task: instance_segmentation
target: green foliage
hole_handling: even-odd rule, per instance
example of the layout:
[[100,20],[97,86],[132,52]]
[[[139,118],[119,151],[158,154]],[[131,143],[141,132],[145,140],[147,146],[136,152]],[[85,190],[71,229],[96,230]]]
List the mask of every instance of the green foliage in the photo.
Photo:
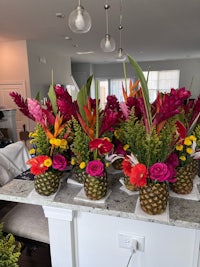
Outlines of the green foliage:
[[167,121],[165,125],[159,134],[156,131],[156,127],[151,127],[150,131],[148,134],[142,121],[137,120],[134,113],[134,109],[132,109],[129,118],[121,125],[119,134],[119,138],[124,144],[128,144],[130,152],[134,154],[137,158],[139,162],[144,164],[148,167],[152,165],[156,162],[164,162],[172,150],[173,146],[171,143],[172,137],[175,131],[174,121],[171,120]]
[[48,137],[47,137],[45,132],[42,126],[38,123],[36,126],[35,132],[33,136],[33,141],[37,148],[37,155],[49,155],[50,151],[50,147]]
[[198,139],[196,141],[197,145],[197,149],[200,149],[200,124],[198,124],[195,128],[192,134],[194,134],[194,136]]
[[74,118],[72,119],[74,135],[72,144],[71,149],[74,154],[76,158],[76,164],[78,164],[78,165],[82,162],[88,163],[90,155],[89,146],[90,139],[89,138],[83,130],[81,126],[78,121]]
[[3,224],[0,224],[0,266],[3,267],[17,267],[19,266],[17,263],[20,255],[21,245],[19,242],[17,245],[14,237],[12,234],[9,234],[5,236],[4,237],[2,232],[3,226]]
[[49,89],[48,96],[50,100],[53,110],[53,111],[56,116],[57,112],[57,100],[55,91],[52,84],[51,84]]

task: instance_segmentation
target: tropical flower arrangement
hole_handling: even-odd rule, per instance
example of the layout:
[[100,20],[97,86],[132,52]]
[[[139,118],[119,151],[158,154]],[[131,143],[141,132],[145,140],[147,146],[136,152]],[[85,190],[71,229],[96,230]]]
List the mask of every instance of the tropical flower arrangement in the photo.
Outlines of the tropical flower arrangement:
[[156,100],[151,104],[149,100],[148,87],[142,71],[138,64],[129,56],[129,60],[133,67],[134,67],[139,79],[135,84],[130,83],[130,94],[123,88],[124,97],[125,101],[121,105],[122,110],[126,119],[120,124],[119,137],[123,144],[128,145],[127,156],[123,157],[122,167],[125,175],[130,178],[130,182],[138,187],[143,187],[150,184],[169,182],[175,182],[176,168],[179,164],[178,159],[176,154],[171,155],[175,160],[171,160],[169,157],[174,151],[175,147],[179,144],[180,136],[179,130],[176,124],[178,117],[182,110],[181,108],[184,101],[190,97],[190,92],[184,88],[176,89],[171,89],[170,93],[158,93]]
[[119,115],[123,116],[120,112],[119,102],[115,96],[109,96],[107,99],[107,103],[104,110],[99,110],[98,88],[95,89],[96,92],[95,99],[92,99],[89,95],[89,87],[92,80],[89,79],[85,87],[82,87],[78,94],[77,99],[78,108],[77,117],[79,119],[72,119],[73,141],[71,147],[73,154],[71,163],[77,166],[91,176],[101,177],[105,171],[106,161],[105,156],[113,150],[113,145],[112,141],[114,129],[114,127],[119,121]]
[[34,145],[30,152],[32,157],[27,163],[30,167],[30,172],[36,176],[44,173],[49,170],[56,171],[65,171],[68,164],[68,157],[69,145],[72,137],[70,136],[71,130],[68,123],[72,116],[76,116],[75,106],[70,96],[63,86],[57,85],[54,87],[51,85],[48,93],[49,99],[44,107],[40,102],[39,99],[30,99],[32,98],[25,99],[17,93],[11,91],[10,95],[19,108],[22,113],[36,123],[35,131],[30,134],[30,143]]

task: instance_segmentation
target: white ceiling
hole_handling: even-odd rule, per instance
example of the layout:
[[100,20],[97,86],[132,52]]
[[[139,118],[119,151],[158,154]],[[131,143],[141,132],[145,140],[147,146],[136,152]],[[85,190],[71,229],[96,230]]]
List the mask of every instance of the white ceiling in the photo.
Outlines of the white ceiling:
[[[100,41],[104,37],[106,29],[104,4],[106,0],[82,0],[80,4],[90,13],[92,20],[92,27],[89,33],[81,34],[75,34],[71,32],[66,22],[70,12],[78,5],[78,0],[0,0],[0,41],[21,40],[25,39],[30,40],[42,40],[56,46],[59,51],[63,51],[67,54],[71,56],[73,62],[88,62],[95,63],[116,62],[115,53],[103,53],[100,48]],[[194,58],[200,58],[200,0],[122,0],[122,23],[124,27],[122,34],[122,46],[126,52],[133,56],[137,61],[143,61]],[[120,0],[107,0],[110,5],[109,14],[109,32],[116,42],[119,48],[119,29]],[[94,54],[88,55],[75,55],[79,51],[94,51]],[[56,17],[56,12],[64,14],[65,18],[61,19]],[[69,36],[72,40],[64,40],[64,36]]]

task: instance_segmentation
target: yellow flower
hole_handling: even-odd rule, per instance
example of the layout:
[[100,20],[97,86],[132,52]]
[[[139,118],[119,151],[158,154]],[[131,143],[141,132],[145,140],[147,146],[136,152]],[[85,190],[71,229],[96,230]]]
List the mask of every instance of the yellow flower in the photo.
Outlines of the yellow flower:
[[190,135],[188,138],[192,141],[196,141],[197,139],[194,135]]
[[66,139],[62,139],[60,143],[60,148],[67,149],[68,148],[68,144]]
[[81,162],[79,166],[81,168],[79,169],[84,169],[86,167],[86,163],[85,162]]
[[61,144],[61,140],[59,139],[55,139],[55,146],[59,147]]
[[127,144],[123,146],[123,148],[125,151],[129,149],[127,148],[131,147]]
[[176,150],[181,151],[183,150],[183,145],[177,145],[176,148]]
[[34,132],[29,132],[29,138],[31,138],[33,133]]
[[116,129],[114,132],[114,136],[117,138],[119,138],[120,130],[121,129]]
[[32,138],[38,137],[38,134],[35,132],[32,133]]
[[32,154],[30,155],[35,154],[35,148],[34,150],[33,148],[29,150],[29,153]]
[[32,139],[28,142],[31,144],[35,143],[34,142],[34,139]]
[[186,157],[184,156],[180,156],[179,159],[183,161],[186,161]]
[[51,138],[49,141],[51,145],[55,145],[56,141],[56,138]]
[[71,165],[75,165],[76,162],[74,157],[73,159],[72,157],[71,161]]
[[194,152],[195,151],[191,148],[186,148],[186,152],[189,154],[193,154]]
[[110,163],[108,162],[106,162],[105,166],[108,167],[110,166]]
[[52,162],[51,158],[49,158],[44,161],[44,166],[49,167],[52,165]]
[[192,141],[188,138],[186,137],[184,141],[184,144],[187,146],[191,146],[192,145]]

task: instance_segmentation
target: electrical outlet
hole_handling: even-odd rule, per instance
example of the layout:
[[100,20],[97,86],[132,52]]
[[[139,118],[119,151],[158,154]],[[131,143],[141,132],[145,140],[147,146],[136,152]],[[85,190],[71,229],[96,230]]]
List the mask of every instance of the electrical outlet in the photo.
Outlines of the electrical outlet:
[[139,236],[134,234],[127,234],[119,233],[118,235],[119,247],[122,248],[129,249],[133,247],[134,244],[136,246],[136,250],[139,251],[144,251],[145,238],[143,236]]

